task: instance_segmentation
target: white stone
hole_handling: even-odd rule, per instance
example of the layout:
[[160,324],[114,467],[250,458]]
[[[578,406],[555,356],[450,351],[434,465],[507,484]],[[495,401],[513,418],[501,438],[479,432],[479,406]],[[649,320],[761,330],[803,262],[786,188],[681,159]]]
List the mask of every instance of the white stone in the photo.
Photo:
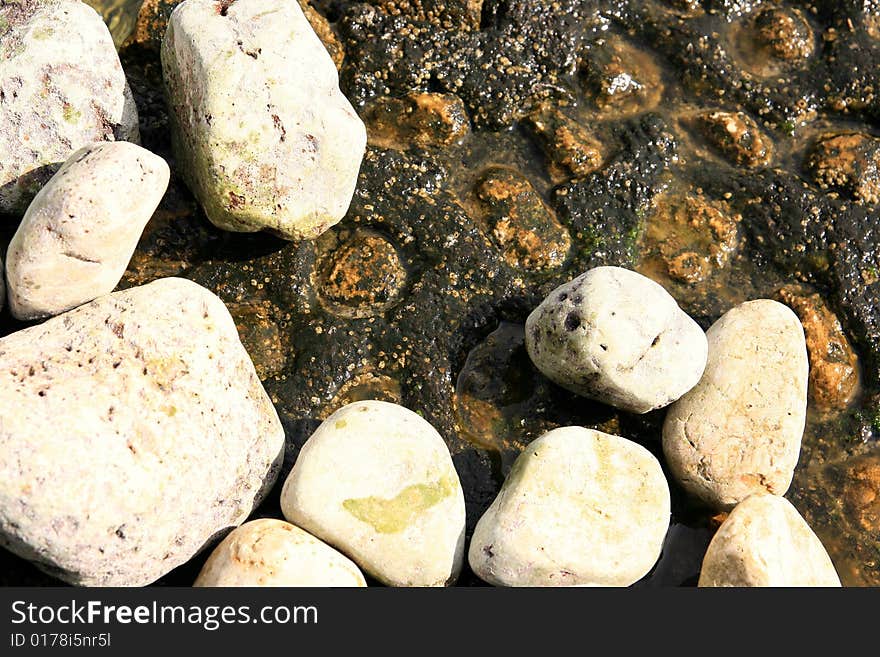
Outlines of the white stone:
[[163,72],[167,90],[176,156],[180,169],[211,221],[222,229],[246,232],[268,230],[289,239],[314,238],[345,216],[353,194],[366,143],[366,128],[338,87],[337,68],[298,5],[292,0],[233,0],[221,11],[216,0],[186,0],[173,11],[162,47]]
[[670,521],[670,493],[659,462],[646,448],[623,438],[580,427],[566,427],[550,431],[528,445],[516,461],[496,499],[476,525],[469,549],[469,565],[480,578],[494,585],[513,586],[627,586],[643,578],[657,562]]
[[762,492],[784,495],[790,484],[798,460],[806,416],[808,379],[808,359],[803,329],[796,315],[787,306],[771,300],[762,299],[739,304],[724,315],[708,330],[709,354],[707,367],[699,384],[669,409],[663,429],[663,448],[670,471],[687,491],[718,509],[728,509],[752,494]]
[[193,586],[199,587],[262,586],[291,587],[365,587],[366,583],[360,570],[352,561],[331,547],[294,525],[277,519],[259,519],[248,522],[233,530],[214,550],[202,569]]
[[305,443],[282,490],[281,501],[284,517],[350,556],[360,567],[381,581],[392,586],[444,586],[452,583],[458,576],[463,558],[465,519],[464,495],[448,449],[438,432],[420,416],[402,406],[380,401],[363,401],[347,405],[331,415]]
[[168,185],[170,171],[164,160],[139,146],[126,142],[97,142],[75,152],[64,164],[32,201],[8,248],[6,266],[11,313],[19,319],[34,319],[58,314],[112,291],[123,275],[145,226],[159,203]]
[[535,366],[546,376],[559,385],[578,394],[633,412],[642,413],[670,404],[692,388],[699,380],[706,363],[707,345],[705,334],[661,286],[638,273],[618,267],[598,267],[555,289],[529,316],[526,323],[526,347]]
[[121,140],[138,141],[138,120],[136,108],[110,34],[100,15],[80,0],[21,0],[0,5],[0,167],[0,212],[21,213],[58,166],[76,150],[95,141]]
[[700,587],[840,587],[840,581],[832,562],[821,542],[795,508],[786,499],[770,494],[764,493],[750,496],[735,507],[714,536],[704,558],[699,581]]
[[0,339],[0,545],[32,561],[47,572],[76,585],[126,586],[148,584],[197,554],[217,534],[244,521],[277,477],[283,455],[284,433],[276,413],[238,337],[235,324],[220,299],[197,284],[182,279],[169,278],[105,296],[55,318]]

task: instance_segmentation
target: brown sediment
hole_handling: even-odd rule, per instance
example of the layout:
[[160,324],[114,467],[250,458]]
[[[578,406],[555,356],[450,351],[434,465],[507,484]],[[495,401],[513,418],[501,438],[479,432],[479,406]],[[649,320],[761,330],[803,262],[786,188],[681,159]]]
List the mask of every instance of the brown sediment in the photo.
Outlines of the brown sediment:
[[859,370],[858,359],[837,317],[818,294],[800,285],[788,285],[779,290],[778,295],[781,301],[793,309],[803,325],[810,362],[809,383],[810,399],[815,408],[823,412],[844,410],[857,395],[859,388]]

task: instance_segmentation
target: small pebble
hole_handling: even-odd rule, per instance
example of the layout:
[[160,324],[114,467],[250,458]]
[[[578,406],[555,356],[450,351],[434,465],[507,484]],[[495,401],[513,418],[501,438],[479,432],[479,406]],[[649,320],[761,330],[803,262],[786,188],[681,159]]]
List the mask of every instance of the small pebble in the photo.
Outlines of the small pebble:
[[801,322],[790,308],[775,301],[760,299],[738,305],[721,317],[708,331],[709,351],[708,363],[700,383],[669,408],[663,429],[663,448],[670,471],[686,490],[716,509],[728,510],[750,495],[762,492],[784,495],[789,487],[798,458],[806,419],[808,377],[807,351]]
[[795,508],[785,498],[765,493],[753,495],[739,503],[724,521],[712,540],[704,558],[699,581],[699,587],[840,587],[840,581],[830,558],[821,542]]
[[465,516],[463,491],[446,444],[434,428],[417,414],[397,404],[373,400],[352,403],[336,411],[319,426],[302,448],[281,493],[281,507],[286,519],[344,552],[372,576],[390,586],[444,586],[455,582],[463,559]]
[[334,549],[292,524],[276,519],[259,519],[248,522],[233,530],[214,550],[206,562],[194,584],[195,587],[269,586],[282,587],[365,587],[366,583],[360,570],[352,561]]
[[469,562],[475,574],[491,584],[506,586],[627,586],[641,579],[658,561],[670,519],[670,492],[658,460],[643,447],[624,438],[581,427],[566,427],[550,431],[528,445],[516,461],[495,501],[478,522],[470,545]]
[[559,385],[578,394],[636,413],[644,413],[670,404],[688,391],[700,380],[707,359],[707,344],[705,335],[698,325],[679,308],[675,301],[661,286],[636,272],[616,267],[598,267],[555,289],[529,316],[526,323],[526,346],[533,363],[546,376]]
[[58,314],[113,291],[124,273],[144,228],[158,205],[168,185],[170,172],[165,160],[138,146],[127,142],[97,142],[74,152],[31,203],[8,248],[6,267],[11,312],[18,319],[35,319]]

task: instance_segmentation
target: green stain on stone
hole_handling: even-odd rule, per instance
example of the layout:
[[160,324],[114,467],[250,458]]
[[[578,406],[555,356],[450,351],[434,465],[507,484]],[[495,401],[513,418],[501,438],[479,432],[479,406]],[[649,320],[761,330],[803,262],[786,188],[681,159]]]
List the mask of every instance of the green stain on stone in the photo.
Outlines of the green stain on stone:
[[65,121],[69,123],[75,123],[79,120],[81,116],[81,112],[75,109],[72,105],[65,103],[63,107],[63,116]]
[[363,522],[370,524],[378,533],[389,534],[401,532],[414,522],[419,515],[455,493],[456,483],[453,477],[445,476],[433,483],[411,485],[400,491],[395,497],[388,499],[372,497],[348,499],[343,502],[343,507],[352,515]]

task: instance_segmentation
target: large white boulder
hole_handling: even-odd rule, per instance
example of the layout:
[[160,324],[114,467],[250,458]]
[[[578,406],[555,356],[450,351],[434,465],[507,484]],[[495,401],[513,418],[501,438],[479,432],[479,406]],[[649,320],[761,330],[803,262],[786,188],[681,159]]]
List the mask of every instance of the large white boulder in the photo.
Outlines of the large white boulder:
[[284,432],[222,301],[205,289],[184,279],[169,278],[106,296],[0,340],[0,544],[56,576],[76,585],[145,585],[197,554],[215,535],[244,521],[276,479],[283,454]]
[[186,0],[173,11],[162,46],[162,62],[172,125],[172,134],[179,168],[211,221],[225,230],[248,232],[267,230],[289,239],[314,238],[345,216],[353,194],[366,143],[366,128],[338,87],[338,74],[333,62],[295,0],[236,0],[220,3],[213,0]]

